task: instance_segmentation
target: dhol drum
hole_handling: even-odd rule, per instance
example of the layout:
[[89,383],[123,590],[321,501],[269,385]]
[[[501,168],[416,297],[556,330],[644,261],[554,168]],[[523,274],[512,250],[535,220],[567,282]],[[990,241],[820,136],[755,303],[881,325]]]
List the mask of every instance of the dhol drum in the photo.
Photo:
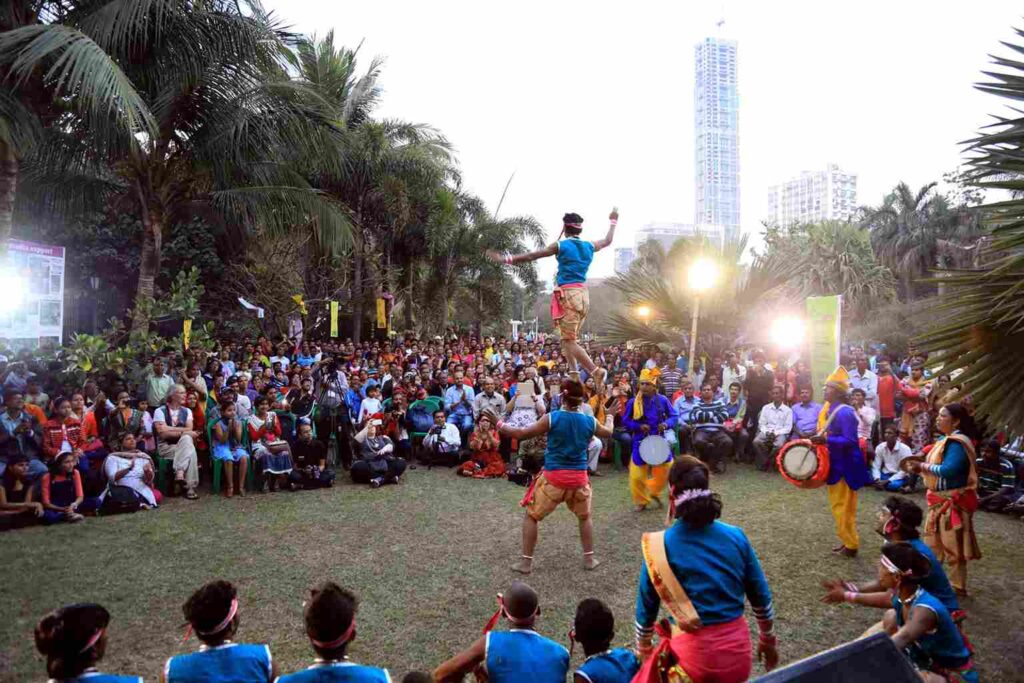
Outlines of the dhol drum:
[[778,468],[785,479],[799,488],[813,489],[825,485],[828,474],[829,464],[827,448],[817,446],[807,439],[798,439],[787,442],[780,450],[777,457]]
[[647,436],[640,442],[639,449],[640,458],[649,466],[655,466],[662,465],[670,461],[672,456],[672,450],[669,441],[663,436],[651,434]]

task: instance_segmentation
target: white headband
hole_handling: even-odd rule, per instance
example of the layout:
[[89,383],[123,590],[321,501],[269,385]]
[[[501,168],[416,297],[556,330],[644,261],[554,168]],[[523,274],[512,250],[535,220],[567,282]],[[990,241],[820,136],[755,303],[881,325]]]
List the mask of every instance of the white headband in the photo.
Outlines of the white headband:
[[883,566],[890,572],[899,575],[903,575],[911,573],[909,572],[905,572],[898,568],[889,558],[884,555],[881,555],[881,562]]
[[685,489],[674,498],[674,505],[677,507],[688,501],[713,495],[710,489]]

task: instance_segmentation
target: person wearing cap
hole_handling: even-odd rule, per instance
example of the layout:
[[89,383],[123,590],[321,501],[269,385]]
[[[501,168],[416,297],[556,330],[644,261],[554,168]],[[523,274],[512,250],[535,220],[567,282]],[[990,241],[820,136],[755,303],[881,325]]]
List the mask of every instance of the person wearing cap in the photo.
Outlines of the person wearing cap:
[[[611,245],[618,219],[618,212],[614,208],[609,216],[610,226],[605,238],[593,241],[580,240],[583,218],[574,212],[563,215],[563,233],[565,237],[540,250],[519,255],[487,253],[492,260],[509,265],[529,262],[555,255],[558,265],[555,288],[552,295],[551,307],[552,319],[560,334],[562,352],[571,362],[572,370],[578,372],[581,368],[594,378],[599,388],[603,385],[608,371],[597,366],[577,340],[589,309],[589,297],[586,287],[587,274],[596,252]],[[579,375],[574,375],[573,380],[579,380]]]
[[844,366],[839,366],[826,380],[824,395],[825,401],[818,419],[818,433],[809,439],[815,444],[827,447],[829,466],[827,489],[830,508],[835,521],[836,531],[841,543],[833,549],[834,553],[852,558],[856,556],[859,548],[859,537],[856,526],[857,490],[872,482],[858,438],[858,422],[854,409],[847,403],[849,388],[849,376]]
[[658,465],[649,465],[640,457],[640,443],[650,435],[661,435],[670,441],[674,440],[674,430],[678,417],[669,399],[656,391],[656,379],[649,369],[644,369],[639,376],[639,394],[626,403],[622,423],[632,436],[632,447],[629,471],[629,487],[637,512],[642,511],[653,501],[661,508],[662,503],[660,497],[667,484],[671,461]]

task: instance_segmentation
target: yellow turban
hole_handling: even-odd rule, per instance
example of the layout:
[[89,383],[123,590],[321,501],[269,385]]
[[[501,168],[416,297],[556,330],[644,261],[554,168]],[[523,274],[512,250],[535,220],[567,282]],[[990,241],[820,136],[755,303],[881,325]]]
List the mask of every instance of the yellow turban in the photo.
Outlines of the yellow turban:
[[[644,415],[643,402],[643,394],[638,392],[634,400],[632,415],[634,420],[638,420],[642,419]],[[644,368],[639,375],[639,383],[647,383],[654,384],[656,376],[651,370]]]
[[831,387],[836,389],[845,393],[849,391],[849,374],[845,367],[839,365],[826,379],[826,387]]

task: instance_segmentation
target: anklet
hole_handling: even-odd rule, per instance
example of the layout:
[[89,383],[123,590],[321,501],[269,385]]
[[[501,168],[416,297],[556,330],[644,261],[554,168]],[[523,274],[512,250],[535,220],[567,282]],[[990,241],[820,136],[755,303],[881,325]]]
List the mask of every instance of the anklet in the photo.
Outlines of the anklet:
[[595,554],[594,553],[594,551],[588,551],[583,553],[584,556],[591,555]]
[[521,558],[531,560],[535,559],[531,556],[521,555]]

